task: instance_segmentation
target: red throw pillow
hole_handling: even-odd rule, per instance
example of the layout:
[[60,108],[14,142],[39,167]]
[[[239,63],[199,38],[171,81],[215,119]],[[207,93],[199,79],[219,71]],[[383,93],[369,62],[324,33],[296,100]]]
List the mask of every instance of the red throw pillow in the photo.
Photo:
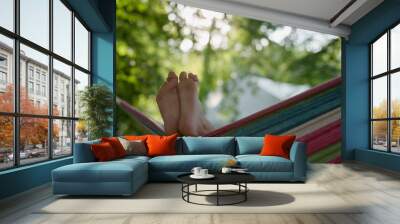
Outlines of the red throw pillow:
[[120,142],[117,137],[103,137],[101,140],[101,142],[106,142],[110,143],[110,144],[114,150],[115,154],[117,157],[118,158],[125,157],[126,155],[126,150],[125,150]]
[[146,142],[147,142],[148,152],[148,156],[155,157],[155,156],[170,155],[175,155],[176,153],[176,141],[178,134],[175,134],[168,136],[148,135]]
[[91,149],[97,161],[103,162],[104,161],[108,161],[116,159],[117,157],[113,148],[111,144],[107,142],[103,142],[98,144],[93,144],[91,145]]
[[292,145],[296,138],[296,136],[294,135],[281,136],[269,135],[265,135],[264,140],[264,144],[262,149],[260,153],[260,155],[265,156],[278,156],[283,157],[289,159],[290,157],[290,149]]

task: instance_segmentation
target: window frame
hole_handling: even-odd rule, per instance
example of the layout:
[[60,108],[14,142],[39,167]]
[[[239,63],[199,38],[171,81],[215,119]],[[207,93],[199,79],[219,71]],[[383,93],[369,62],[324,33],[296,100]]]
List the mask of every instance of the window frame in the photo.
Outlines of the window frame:
[[[50,160],[59,159],[72,156],[74,151],[76,121],[81,119],[75,116],[75,108],[72,107],[70,116],[53,115],[53,108],[54,104],[53,99],[53,59],[72,67],[71,68],[71,92],[72,94],[71,105],[75,104],[75,69],[76,69],[88,75],[89,81],[88,86],[92,86],[92,59],[91,55],[92,45],[91,41],[92,35],[92,31],[80,16],[72,8],[65,0],[58,0],[67,8],[71,11],[71,16],[70,20],[71,24],[71,59],[68,59],[54,52],[53,35],[53,23],[54,19],[53,15],[53,0],[48,0],[49,4],[49,45],[48,49],[20,35],[20,0],[13,0],[14,19],[14,30],[12,31],[0,26],[0,34],[13,40],[14,49],[12,53],[13,61],[11,74],[14,80],[14,87],[13,112],[4,112],[0,111],[0,116],[9,117],[13,118],[13,166],[0,168],[0,172],[3,171],[45,162]],[[44,93],[48,96],[48,111],[46,115],[21,113],[20,108],[20,48],[21,43],[22,44],[48,56],[49,60],[48,65],[48,81],[45,88],[48,93]],[[20,118],[46,118],[48,123],[47,150],[48,154],[46,158],[37,162],[21,164],[20,157]],[[71,121],[71,153],[67,155],[57,156],[52,155],[54,151],[53,142],[53,122],[58,120]],[[81,23],[88,32],[88,70],[75,63],[75,18]],[[36,74],[36,70],[33,70],[33,81],[35,86]],[[26,73],[27,81],[30,80],[30,73]],[[39,77],[39,83],[41,83],[41,77]]]
[[[383,32],[380,34],[368,44],[369,50],[369,106],[369,148],[370,150],[383,152],[395,154],[400,154],[400,152],[392,152],[392,146],[391,125],[392,121],[400,121],[400,117],[392,117],[391,98],[391,93],[392,87],[391,83],[392,75],[396,75],[396,73],[400,72],[400,67],[395,68],[391,69],[391,50],[392,52],[391,43],[391,32],[395,27],[400,26],[400,21],[393,24]],[[373,81],[382,77],[386,77],[387,95],[387,103],[386,108],[387,112],[385,118],[373,118]],[[386,71],[375,75],[373,73],[373,44],[386,34],[387,36],[387,64]],[[386,121],[387,125],[386,136],[387,134],[386,143],[386,151],[381,150],[374,148],[374,140],[373,125],[372,125],[374,121]]]

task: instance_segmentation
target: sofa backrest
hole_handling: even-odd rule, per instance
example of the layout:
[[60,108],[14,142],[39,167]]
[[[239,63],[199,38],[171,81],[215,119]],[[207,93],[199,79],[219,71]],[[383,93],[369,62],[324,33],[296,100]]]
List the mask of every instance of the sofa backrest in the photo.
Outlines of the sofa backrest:
[[91,162],[95,162],[96,160],[91,150],[91,145],[100,143],[100,140],[94,140],[92,141],[83,142],[79,143],[75,143],[74,147],[73,160],[74,163],[80,163]]
[[177,154],[187,154],[191,155],[200,154],[218,154],[235,155],[235,141],[234,137],[182,137],[177,143]]
[[264,141],[264,137],[236,137],[236,155],[251,154],[259,154],[263,146]]

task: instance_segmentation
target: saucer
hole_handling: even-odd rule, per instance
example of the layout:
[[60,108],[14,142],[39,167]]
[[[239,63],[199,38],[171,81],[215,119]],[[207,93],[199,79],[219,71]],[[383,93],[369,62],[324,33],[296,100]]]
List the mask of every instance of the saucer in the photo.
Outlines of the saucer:
[[190,178],[195,179],[211,179],[215,177],[215,176],[211,174],[203,175],[196,175],[192,174],[191,176],[190,174]]

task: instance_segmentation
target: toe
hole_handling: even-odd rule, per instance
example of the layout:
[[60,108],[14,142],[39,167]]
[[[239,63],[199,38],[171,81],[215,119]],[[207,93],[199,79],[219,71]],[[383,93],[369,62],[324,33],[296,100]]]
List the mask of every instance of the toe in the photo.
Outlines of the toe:
[[171,71],[168,73],[168,77],[167,80],[170,81],[170,80],[178,78],[175,72]]
[[187,73],[184,71],[183,70],[180,74],[179,79],[181,81],[183,81],[187,79]]
[[197,82],[198,80],[198,79],[197,75],[193,74],[194,73],[189,73],[189,78],[192,79],[192,80]]

